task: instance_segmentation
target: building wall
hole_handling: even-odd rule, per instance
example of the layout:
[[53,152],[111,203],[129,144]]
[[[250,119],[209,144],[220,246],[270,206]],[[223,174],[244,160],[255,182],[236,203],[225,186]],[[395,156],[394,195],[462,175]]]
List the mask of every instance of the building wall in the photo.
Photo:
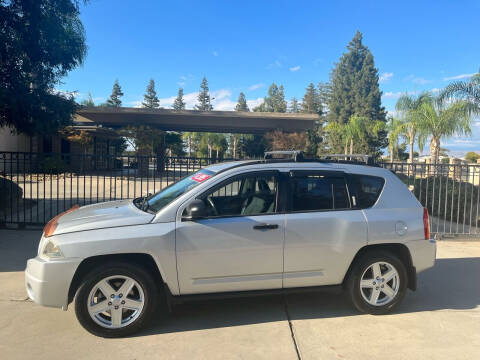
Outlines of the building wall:
[[30,137],[23,134],[13,134],[10,128],[6,127],[0,127],[0,152],[30,152]]

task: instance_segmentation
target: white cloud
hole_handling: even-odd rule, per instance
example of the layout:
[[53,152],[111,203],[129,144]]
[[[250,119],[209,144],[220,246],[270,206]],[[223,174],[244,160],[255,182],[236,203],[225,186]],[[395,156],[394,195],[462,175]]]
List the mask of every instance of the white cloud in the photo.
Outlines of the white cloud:
[[421,77],[416,77],[416,76],[412,74],[408,76],[404,79],[412,81],[415,84],[425,85],[425,84],[433,82],[431,81],[433,80],[429,80]]
[[218,56],[218,52],[217,51],[213,51],[213,56],[217,57]]
[[381,74],[381,75],[379,79],[380,82],[386,82],[391,79],[394,75],[394,73],[392,72],[388,72]]
[[396,99],[400,97],[403,93],[401,92],[385,92],[382,96],[383,98],[390,99]]
[[265,84],[263,83],[257,83],[259,84],[254,84],[249,87],[248,90],[251,91],[259,89],[265,87]]
[[291,67],[288,69],[292,72],[295,72],[301,69],[301,66],[300,65],[296,65],[298,66]]
[[462,79],[469,78],[476,74],[477,73],[472,73],[470,74],[462,74],[448,77],[444,77],[443,80],[443,81],[458,80]]
[[264,99],[262,98],[259,98],[255,99],[247,100],[247,104],[249,108],[251,111],[256,107],[263,103]]
[[278,59],[274,61],[274,62],[267,65],[267,69],[279,68],[282,67],[282,63]]

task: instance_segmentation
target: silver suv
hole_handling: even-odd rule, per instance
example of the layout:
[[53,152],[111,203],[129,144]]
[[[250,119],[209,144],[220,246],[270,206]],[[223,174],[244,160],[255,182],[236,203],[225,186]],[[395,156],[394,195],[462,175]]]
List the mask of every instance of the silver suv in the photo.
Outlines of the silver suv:
[[66,309],[74,299],[77,318],[84,328],[93,334],[106,337],[116,337],[131,334],[144,327],[160,306],[191,299],[312,290],[334,287],[343,288],[359,311],[372,314],[384,314],[395,308],[401,301],[407,289],[416,290],[417,273],[435,265],[436,243],[430,238],[428,213],[394,173],[379,167],[354,164],[349,161],[306,161],[295,155],[296,159],[272,159],[223,163],[207,167],[148,197],[102,203],[75,208],[57,216],[46,225],[38,249],[38,257],[28,260],[24,281],[29,295],[38,304]]

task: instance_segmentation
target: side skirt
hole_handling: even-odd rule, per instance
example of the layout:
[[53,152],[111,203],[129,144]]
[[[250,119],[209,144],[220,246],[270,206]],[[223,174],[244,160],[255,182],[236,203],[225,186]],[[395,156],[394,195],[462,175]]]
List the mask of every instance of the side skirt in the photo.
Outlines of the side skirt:
[[179,304],[189,302],[201,301],[219,299],[241,298],[250,297],[274,295],[278,295],[300,293],[306,293],[323,292],[339,294],[342,293],[343,289],[342,285],[328,285],[326,286],[304,287],[293,288],[273,289],[264,290],[244,291],[213,293],[197,294],[181,295],[175,296],[170,293],[167,287],[167,295],[170,304]]

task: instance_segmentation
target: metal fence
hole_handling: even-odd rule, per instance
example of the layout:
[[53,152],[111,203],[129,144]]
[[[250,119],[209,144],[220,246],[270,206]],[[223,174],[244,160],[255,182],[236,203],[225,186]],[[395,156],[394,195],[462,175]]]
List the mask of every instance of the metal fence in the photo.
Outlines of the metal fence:
[[76,204],[83,205],[105,201],[134,198],[157,192],[185,176],[220,160],[213,158],[177,157],[129,156],[56,154],[7,152],[0,152],[0,224],[17,224],[22,227],[26,225],[42,225],[57,214],[68,209]]
[[431,233],[443,235],[463,235],[476,236],[480,235],[480,207],[479,202],[480,196],[480,164],[438,164],[420,163],[416,164],[402,163],[382,163],[380,165],[395,172],[400,179],[407,185],[424,207],[429,208]]
[[[156,192],[185,176],[220,160],[213,158],[137,156],[89,155],[0,152],[0,224],[42,225],[57,214],[76,204],[83,205],[105,201],[133,198]],[[457,234],[480,235],[480,186],[480,165],[468,164],[435,164],[381,163],[379,165],[395,172],[429,211],[431,218],[431,232],[439,234]]]

